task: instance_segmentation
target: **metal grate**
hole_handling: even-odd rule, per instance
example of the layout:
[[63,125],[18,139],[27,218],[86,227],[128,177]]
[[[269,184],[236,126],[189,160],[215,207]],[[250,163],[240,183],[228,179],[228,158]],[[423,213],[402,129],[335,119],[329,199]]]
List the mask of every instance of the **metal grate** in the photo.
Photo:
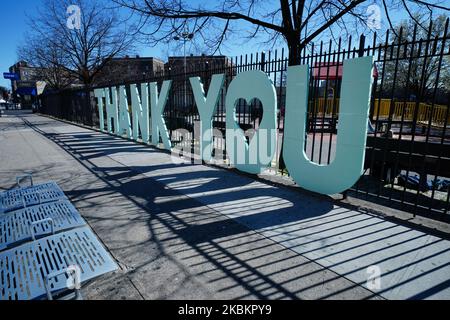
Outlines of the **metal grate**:
[[0,193],[0,213],[8,212],[43,203],[46,203],[63,199],[67,199],[64,193],[60,188],[55,182],[50,182],[48,183],[42,184],[24,188],[15,189],[7,191]]
[[12,246],[22,241],[30,240],[32,237],[31,227],[35,236],[40,236],[47,235],[51,233],[57,233],[66,230],[86,225],[84,220],[74,206],[68,200],[62,200],[56,202],[48,203],[26,208],[6,214],[0,216],[0,251]]
[[[47,276],[66,269],[75,265],[81,270],[81,283],[107,273],[117,270],[118,266],[107,252],[89,227],[82,227],[25,244],[10,250],[0,253],[0,300],[29,300],[45,298],[46,294],[45,282]],[[67,290],[67,275],[63,274],[50,280],[49,287],[52,292]]]

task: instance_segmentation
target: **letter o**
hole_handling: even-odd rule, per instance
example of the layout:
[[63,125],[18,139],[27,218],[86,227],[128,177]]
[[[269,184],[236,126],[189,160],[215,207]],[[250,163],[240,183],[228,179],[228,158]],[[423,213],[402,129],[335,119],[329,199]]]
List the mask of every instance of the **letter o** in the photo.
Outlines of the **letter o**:
[[[276,120],[277,100],[276,91],[274,86],[271,81],[265,73],[261,71],[254,70],[238,74],[229,86],[226,98],[226,136],[227,150],[231,164],[235,166],[238,170],[253,174],[258,174],[271,164],[276,152],[277,126]],[[261,101],[263,109],[263,117],[259,127],[250,143],[248,143],[243,131],[239,126],[236,114],[236,105],[239,99],[244,99],[248,105],[252,100],[257,99]],[[250,156],[254,158],[256,155],[256,161],[250,161]]]

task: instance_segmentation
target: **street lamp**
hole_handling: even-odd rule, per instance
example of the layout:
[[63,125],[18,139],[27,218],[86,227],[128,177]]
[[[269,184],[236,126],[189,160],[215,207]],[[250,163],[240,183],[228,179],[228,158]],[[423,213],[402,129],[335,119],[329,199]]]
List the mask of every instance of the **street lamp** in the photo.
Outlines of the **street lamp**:
[[184,102],[184,107],[186,107],[187,103],[187,83],[186,85],[187,79],[187,65],[186,46],[186,42],[190,41],[194,38],[194,34],[185,31],[180,35],[174,37],[173,39],[176,41],[183,41],[184,53]]

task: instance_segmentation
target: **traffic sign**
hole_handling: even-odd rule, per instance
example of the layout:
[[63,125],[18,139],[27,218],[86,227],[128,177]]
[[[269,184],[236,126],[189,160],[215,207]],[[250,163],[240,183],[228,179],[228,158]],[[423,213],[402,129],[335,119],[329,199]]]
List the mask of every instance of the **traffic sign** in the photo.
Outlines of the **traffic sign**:
[[3,73],[3,75],[4,79],[13,80],[20,80],[20,78],[19,74],[15,73]]

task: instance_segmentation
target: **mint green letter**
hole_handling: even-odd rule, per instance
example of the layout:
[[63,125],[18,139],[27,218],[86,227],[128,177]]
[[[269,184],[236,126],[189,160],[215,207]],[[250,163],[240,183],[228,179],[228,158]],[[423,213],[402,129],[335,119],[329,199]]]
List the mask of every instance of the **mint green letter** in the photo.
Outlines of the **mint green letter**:
[[[107,122],[108,132],[112,134],[112,133],[119,134],[120,130],[119,129],[118,104],[117,89],[116,87],[111,87],[113,88],[106,88],[105,90],[106,102],[106,106]],[[112,127],[112,126],[112,122],[114,125],[114,133]],[[113,122],[111,120],[112,118]]]
[[305,133],[307,117],[309,70],[308,65],[288,67],[284,147],[283,157],[289,172],[296,183],[300,186],[308,190],[324,194],[333,194],[342,192],[352,187],[359,180],[363,170],[371,92],[373,60],[372,56],[345,61],[340,104],[338,130],[338,135],[335,160],[329,165],[324,166],[311,162],[304,151],[306,142]]
[[168,130],[167,129],[163,115],[163,112],[166,105],[168,99],[168,95],[170,90],[172,81],[164,81],[162,87],[160,96],[158,93],[158,87],[156,81],[150,84],[151,107],[152,129],[152,144],[158,145],[161,136],[165,150],[171,150],[171,143]]
[[202,159],[207,162],[210,162],[212,157],[213,135],[213,116],[216,110],[217,104],[220,96],[220,92],[223,86],[225,78],[225,74],[217,74],[212,77],[209,90],[208,91],[207,97],[205,97],[205,93],[203,85],[199,77],[190,78],[190,81],[194,95],[195,100],[200,116],[200,124],[201,128],[200,131],[201,135],[200,140],[200,150]]
[[[226,98],[226,137],[227,151],[231,162],[238,170],[254,174],[258,174],[262,172],[264,168],[269,166],[275,155],[277,134],[276,129],[276,118],[277,100],[275,88],[266,74],[261,71],[253,70],[238,74],[229,86]],[[263,109],[263,118],[258,129],[249,143],[248,143],[243,131],[239,126],[236,116],[236,105],[239,99],[244,99],[248,105],[256,98],[261,101]]]
[[130,114],[128,108],[128,102],[126,90],[125,86],[120,86],[119,91],[119,116],[120,136],[125,135],[128,137],[126,138],[131,138],[131,125]]
[[103,89],[95,89],[94,92],[95,97],[97,98],[97,102],[99,115],[99,127],[101,131],[104,131],[104,108],[103,99],[105,96],[105,90]]
[[149,107],[148,86],[147,82],[146,83],[141,84],[141,95],[139,95],[138,88],[134,84],[130,86],[132,105],[133,132],[133,139],[138,141],[139,135],[139,129],[140,129],[143,142],[148,144],[149,140]]

